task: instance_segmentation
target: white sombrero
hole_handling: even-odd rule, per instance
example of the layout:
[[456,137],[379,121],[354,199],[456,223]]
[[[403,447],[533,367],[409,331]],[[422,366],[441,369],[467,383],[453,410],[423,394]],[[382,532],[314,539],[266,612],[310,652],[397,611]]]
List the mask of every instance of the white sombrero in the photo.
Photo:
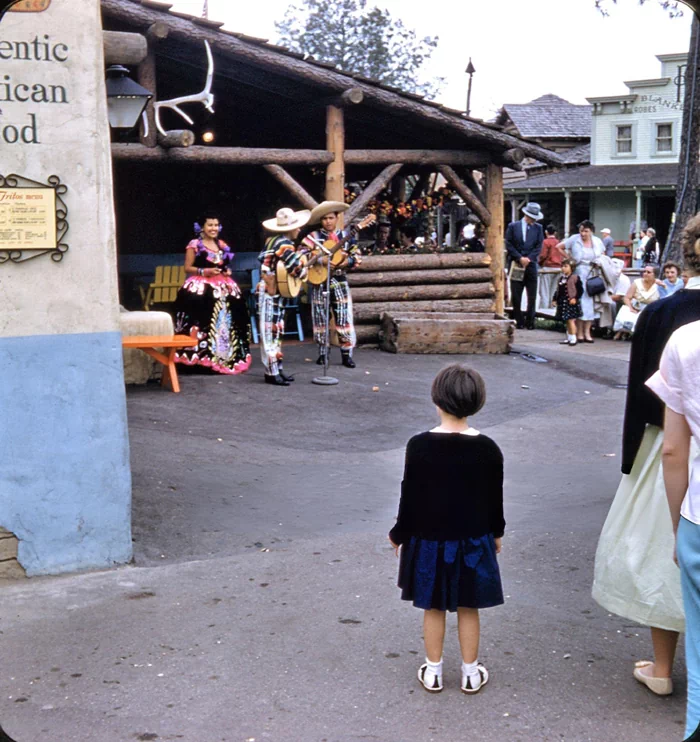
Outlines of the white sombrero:
[[280,208],[277,212],[275,217],[262,222],[264,228],[269,231],[283,233],[293,231],[306,225],[309,221],[311,213],[308,209],[295,212],[290,208]]
[[309,220],[309,224],[313,225],[319,223],[323,217],[330,213],[346,212],[350,207],[348,204],[337,201],[323,201],[314,208],[311,212]]

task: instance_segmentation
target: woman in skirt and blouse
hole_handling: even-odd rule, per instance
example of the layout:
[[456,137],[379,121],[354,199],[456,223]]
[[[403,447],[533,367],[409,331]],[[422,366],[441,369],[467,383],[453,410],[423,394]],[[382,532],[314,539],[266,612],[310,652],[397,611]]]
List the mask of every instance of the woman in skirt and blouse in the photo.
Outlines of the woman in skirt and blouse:
[[478,661],[479,639],[479,609],[500,605],[504,602],[497,557],[505,527],[503,512],[503,457],[497,443],[468,425],[468,417],[479,411],[485,402],[485,385],[479,373],[455,363],[439,372],[432,384],[432,398],[440,418],[440,426],[416,435],[408,442],[398,518],[388,537],[396,551],[401,547],[398,583],[403,599],[424,610],[424,634],[426,661],[418,671],[419,682],[431,693],[443,690],[442,653],[445,633],[446,611],[457,612],[462,664],[461,690],[467,694],[477,693],[489,678],[488,670]]

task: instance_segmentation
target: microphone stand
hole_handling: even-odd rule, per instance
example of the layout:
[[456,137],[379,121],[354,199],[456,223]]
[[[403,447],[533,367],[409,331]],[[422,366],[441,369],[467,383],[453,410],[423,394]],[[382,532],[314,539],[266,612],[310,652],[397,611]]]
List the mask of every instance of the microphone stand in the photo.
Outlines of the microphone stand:
[[324,356],[323,375],[312,379],[313,384],[328,386],[337,385],[339,382],[337,378],[328,375],[328,366],[330,351],[330,304],[331,254],[330,250],[319,244],[320,249],[326,254],[328,262],[327,269],[326,285],[324,294],[325,302],[325,323],[324,346]]

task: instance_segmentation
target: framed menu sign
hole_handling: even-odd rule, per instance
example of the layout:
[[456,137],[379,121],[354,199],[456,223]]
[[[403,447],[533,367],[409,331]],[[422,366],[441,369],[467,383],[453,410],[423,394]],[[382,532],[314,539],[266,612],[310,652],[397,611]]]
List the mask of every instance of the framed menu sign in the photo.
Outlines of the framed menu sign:
[[51,0],[18,0],[10,9],[11,12],[41,12],[45,10],[49,7]]
[[55,262],[61,261],[69,246],[62,241],[68,231],[67,208],[62,196],[67,192],[67,188],[57,176],[51,176],[45,184],[16,175],[0,176],[0,264],[8,261],[19,263],[48,253]]

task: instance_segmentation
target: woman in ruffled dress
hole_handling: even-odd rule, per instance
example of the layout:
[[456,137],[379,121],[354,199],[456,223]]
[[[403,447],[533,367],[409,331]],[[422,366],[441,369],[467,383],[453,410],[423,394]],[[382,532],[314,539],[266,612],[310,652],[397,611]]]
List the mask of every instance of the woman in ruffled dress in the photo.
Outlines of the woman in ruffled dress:
[[175,305],[175,332],[196,338],[198,342],[194,348],[182,349],[176,353],[176,361],[185,365],[206,367],[218,373],[234,375],[247,371],[251,364],[250,345],[250,318],[245,301],[237,284],[232,278],[231,266],[234,255],[229,246],[219,237],[221,226],[218,216],[207,214],[202,222],[194,224],[196,237],[187,245],[185,260],[186,280],[178,293]]

